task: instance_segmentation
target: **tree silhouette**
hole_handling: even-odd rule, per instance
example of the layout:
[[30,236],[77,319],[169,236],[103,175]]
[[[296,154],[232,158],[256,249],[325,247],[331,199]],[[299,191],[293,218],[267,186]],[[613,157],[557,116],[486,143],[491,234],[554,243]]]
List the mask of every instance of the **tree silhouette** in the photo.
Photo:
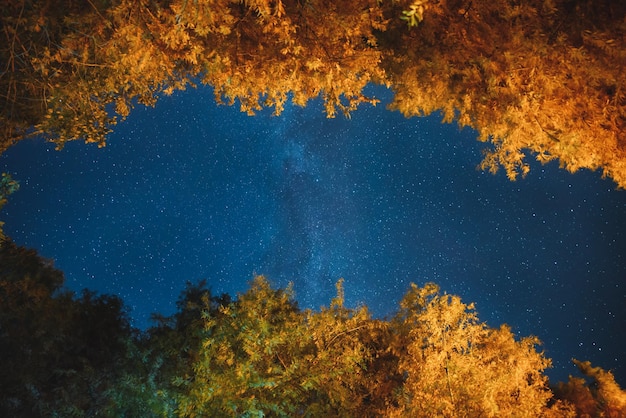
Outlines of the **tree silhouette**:
[[80,297],[62,289],[63,274],[53,267],[52,263],[39,257],[34,251],[19,247],[7,239],[0,244],[0,361],[0,415],[5,416],[24,417],[60,415],[64,416],[83,415],[94,415],[107,404],[106,390],[114,382],[119,371],[117,367],[124,356],[127,341],[131,336],[131,331],[121,299],[114,296],[98,295],[85,290]]

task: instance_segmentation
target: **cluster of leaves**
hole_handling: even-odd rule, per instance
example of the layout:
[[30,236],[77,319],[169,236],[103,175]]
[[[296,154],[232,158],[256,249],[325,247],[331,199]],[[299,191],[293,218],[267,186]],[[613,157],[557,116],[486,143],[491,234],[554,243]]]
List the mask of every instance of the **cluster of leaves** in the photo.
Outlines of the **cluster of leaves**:
[[481,140],[493,143],[481,166],[494,172],[501,165],[511,179],[530,170],[524,159],[529,152],[542,162],[557,160],[572,173],[580,168],[599,169],[622,187],[626,187],[626,71],[626,5],[608,0],[448,0],[391,1],[363,0],[95,0],[84,2],[11,0],[0,4],[3,42],[0,51],[0,102],[1,150],[29,134],[42,133],[60,147],[67,141],[81,138],[103,146],[116,117],[124,118],[137,102],[153,106],[159,94],[168,94],[199,80],[214,87],[216,99],[231,104],[238,100],[242,110],[251,113],[263,107],[272,107],[279,114],[288,98],[300,106],[313,98],[322,97],[328,117],[339,111],[348,116],[360,103],[377,103],[361,93],[368,82],[389,85],[396,94],[392,107],[411,117],[441,110],[445,119],[478,129]]
[[131,329],[122,303],[118,298],[85,291],[80,297],[62,289],[63,274],[35,253],[5,240],[0,249],[0,413],[4,416],[139,416],[146,417],[257,416],[424,416],[617,417],[626,414],[626,394],[616,383],[611,373],[582,362],[575,362],[590,382],[578,377],[551,389],[543,372],[550,363],[537,349],[538,339],[531,337],[516,340],[506,325],[494,330],[478,320],[472,305],[465,304],[457,297],[441,293],[436,285],[411,286],[394,317],[389,321],[372,318],[365,307],[353,309],[345,307],[341,280],[337,284],[337,295],[328,307],[316,312],[298,310],[291,289],[274,289],[264,277],[256,277],[248,290],[233,301],[226,294],[215,298],[203,283],[188,285],[178,301],[178,312],[171,317],[155,317],[156,325],[144,333]]
[[[19,189],[19,183],[15,180],[7,173],[2,173],[0,180],[0,210],[7,202],[7,197]],[[3,231],[3,227],[4,223],[0,220],[0,243],[5,240],[5,236]]]
[[511,180],[528,172],[529,166],[524,160],[529,151],[541,162],[556,160],[571,173],[581,168],[598,169],[622,186],[626,185],[626,71],[626,6],[607,1],[532,0],[524,1],[420,1],[424,10],[420,24],[405,32],[389,29],[384,47],[393,50],[383,63],[396,96],[392,107],[408,116],[426,114],[442,109],[446,121],[457,120],[460,125],[478,129],[481,140],[491,142],[493,147],[481,166],[494,172],[502,165]]
[[251,113],[263,106],[273,106],[280,113],[289,93],[296,103],[303,105],[310,99],[323,95],[329,116],[339,109],[346,113],[365,101],[374,102],[362,96],[361,91],[368,82],[382,80],[383,72],[378,66],[380,53],[374,46],[373,28],[384,28],[381,13],[374,0],[360,0],[336,4],[324,1],[289,2],[261,0],[235,1],[230,0],[106,1],[68,4],[61,0],[34,2],[23,0],[0,4],[0,18],[5,29],[6,43],[0,50],[0,58],[8,65],[0,75],[0,87],[8,92],[0,98],[3,110],[0,121],[4,127],[1,150],[28,134],[43,134],[60,147],[67,141],[81,138],[103,146],[112,126],[117,122],[112,110],[120,117],[126,117],[136,102],[153,106],[159,93],[169,94],[199,79],[215,87],[216,100],[232,103],[239,99],[242,110]]

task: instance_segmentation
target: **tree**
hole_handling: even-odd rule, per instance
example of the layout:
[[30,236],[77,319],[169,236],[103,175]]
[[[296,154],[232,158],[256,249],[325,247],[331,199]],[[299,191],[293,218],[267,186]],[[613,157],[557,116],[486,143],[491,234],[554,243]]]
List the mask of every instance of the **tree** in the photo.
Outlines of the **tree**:
[[429,114],[441,109],[444,119],[477,129],[481,140],[492,143],[481,166],[494,172],[502,165],[511,180],[528,172],[527,153],[544,162],[556,160],[572,173],[580,168],[597,169],[623,187],[626,183],[626,117],[624,20],[626,5],[604,0],[602,8],[597,1],[541,0],[408,1],[232,0],[90,1],[88,7],[59,0],[32,2],[22,1],[3,2],[0,11],[6,41],[0,49],[0,59],[8,64],[0,75],[1,120],[5,128],[0,150],[29,134],[41,133],[61,147],[67,141],[81,138],[103,146],[111,127],[126,116],[137,102],[153,106],[158,96],[184,88],[197,80],[213,86],[217,101],[233,104],[238,101],[242,110],[251,113],[268,106],[280,113],[289,97],[299,106],[316,97],[323,98],[327,115],[333,117],[338,110],[348,116],[360,104],[378,102],[362,95],[367,83],[385,84],[394,90],[393,108],[408,116]]
[[[383,37],[382,48],[391,50],[383,64],[395,94],[393,106],[407,116],[428,114],[442,109],[445,121],[457,120],[461,126],[469,126],[479,131],[479,139],[493,144],[481,166],[494,172],[502,165],[511,180],[528,172],[529,167],[524,160],[529,152],[542,162],[559,160],[561,166],[573,172],[581,168],[599,169],[622,187],[626,184],[625,124],[626,98],[623,90],[626,61],[623,24],[626,6],[606,3],[604,8],[591,1],[500,1],[414,1],[412,6],[421,8],[421,21],[414,27],[401,31],[396,28],[406,24],[393,20]],[[393,10],[395,15],[405,6],[401,3]]]
[[294,413],[300,394],[289,391],[283,377],[291,348],[286,343],[288,333],[298,333],[302,326],[299,316],[288,291],[274,291],[263,277],[257,277],[246,294],[241,295],[237,302],[223,307],[217,312],[204,311],[205,336],[202,341],[198,361],[193,367],[194,375],[184,383],[187,390],[180,400],[179,410],[182,416],[260,416],[262,411],[273,412],[278,415],[286,415],[290,412]]
[[472,305],[464,305],[458,297],[440,294],[433,283],[421,288],[414,285],[404,298],[398,313],[391,322],[370,319],[365,307],[354,310],[344,308],[342,282],[338,282],[338,294],[329,307],[317,312],[300,312],[292,302],[290,291],[274,290],[263,277],[256,277],[250,289],[232,304],[205,316],[205,334],[192,375],[180,382],[183,386],[178,411],[184,416],[356,416],[501,416],[554,417],[573,416],[573,411],[567,403],[554,400],[543,371],[551,362],[534,348],[538,342],[533,336],[516,341],[508,326],[492,329],[478,321]]
[[[61,147],[67,141],[80,138],[104,146],[106,135],[118,120],[108,112],[109,105],[115,105],[115,112],[123,119],[136,102],[153,105],[159,93],[168,94],[189,84],[197,78],[215,87],[216,98],[231,103],[239,99],[243,111],[251,113],[263,106],[273,106],[279,114],[289,93],[299,105],[322,94],[330,116],[337,109],[347,112],[367,100],[360,92],[369,81],[380,79],[383,74],[377,67],[379,52],[363,40],[373,43],[372,27],[382,27],[380,12],[374,0],[348,2],[330,10],[325,24],[321,24],[318,14],[327,11],[329,3],[321,1],[300,2],[236,1],[224,0],[192,2],[185,0],[150,2],[121,1],[90,3],[90,7],[67,8],[58,0],[49,0],[45,6],[19,1],[0,6],[7,39],[6,47],[0,49],[0,55],[9,63],[0,80],[0,86],[11,93],[2,98],[6,104],[2,120],[7,127],[0,150],[30,133],[41,133]],[[28,102],[26,110],[19,107]]]
[[291,289],[274,289],[263,276],[255,277],[248,291],[231,300],[226,296],[212,297],[204,282],[189,284],[178,300],[178,311],[171,318],[160,318],[155,327],[142,334],[130,327],[120,298],[85,291],[79,296],[62,289],[63,274],[33,252],[6,241],[0,248],[0,388],[0,413],[7,416],[144,416],[148,417],[201,416],[444,416],[451,417],[498,416],[539,417],[596,416],[619,417],[625,413],[626,397],[610,373],[584,362],[574,361],[583,373],[594,381],[592,385],[574,377],[550,391],[544,371],[551,362],[535,349],[539,341],[534,336],[517,340],[506,325],[494,329],[479,321],[472,304],[464,304],[459,297],[440,293],[435,284],[412,285],[402,300],[397,314],[389,321],[371,318],[365,306],[352,309],[345,307],[342,280],[337,283],[337,296],[319,312],[298,310]]
[[413,285],[401,302],[401,307],[393,322],[397,338],[392,346],[399,359],[398,369],[405,377],[396,406],[390,407],[388,416],[431,416],[466,417],[483,416],[494,417],[505,416],[536,417],[551,414],[546,405],[551,396],[543,371],[551,362],[535,349],[538,340],[532,336],[516,341],[508,327],[502,326],[498,329],[491,329],[479,322],[472,305],[465,305],[458,296],[440,295],[438,287],[431,283],[422,288]]
[[290,289],[275,291],[261,275],[254,279],[249,291],[239,297],[237,302],[221,309],[219,313],[205,316],[205,334],[198,363],[194,367],[194,376],[186,382],[187,392],[181,397],[179,411],[184,416],[353,416],[358,412],[364,412],[364,399],[367,392],[367,365],[375,355],[361,337],[374,327],[365,310],[352,311],[344,308],[340,283],[338,295],[329,308],[317,313],[299,311],[293,301]]
[[97,295],[86,290],[80,297],[62,289],[64,279],[62,273],[53,267],[52,262],[40,258],[35,251],[19,247],[7,240],[0,244],[0,361],[0,415],[17,417],[93,415],[107,404],[106,390],[114,382],[119,371],[117,367],[125,356],[126,343],[131,337],[131,329],[120,298],[107,295]]
[[612,373],[606,371],[599,367],[592,367],[590,361],[582,362],[574,359],[573,362],[586,377],[590,379],[590,384],[586,382],[585,378],[570,377],[567,383],[560,382],[554,389],[555,394],[557,398],[567,401],[575,406],[577,416],[584,417],[621,417],[626,415],[626,391],[622,390],[615,381]]
[[19,189],[19,183],[13,179],[10,175],[6,173],[2,173],[0,181],[0,210],[6,203],[7,196],[13,193]]

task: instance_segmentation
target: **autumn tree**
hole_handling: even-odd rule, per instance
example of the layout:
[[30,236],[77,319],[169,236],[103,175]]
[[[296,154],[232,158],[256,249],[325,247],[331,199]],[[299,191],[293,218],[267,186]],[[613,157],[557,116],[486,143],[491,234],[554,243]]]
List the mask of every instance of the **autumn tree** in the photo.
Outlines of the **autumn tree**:
[[337,109],[347,113],[362,102],[375,102],[360,93],[369,81],[381,82],[384,74],[377,66],[380,53],[375,47],[374,28],[385,28],[376,0],[362,0],[335,4],[323,1],[291,2],[208,0],[190,2],[183,0],[152,2],[123,0],[112,2],[88,2],[88,6],[70,7],[58,0],[35,4],[23,0],[4,4],[0,10],[7,41],[0,54],[8,64],[0,79],[0,86],[8,92],[3,98],[2,122],[5,127],[2,149],[28,134],[39,133],[61,146],[68,140],[79,139],[104,145],[106,135],[118,120],[110,111],[112,106],[119,117],[124,118],[136,102],[153,106],[159,94],[168,94],[198,79],[213,86],[218,100],[230,103],[239,100],[242,110],[252,113],[264,106],[274,107],[279,114],[288,96],[301,105],[320,95],[324,98],[328,114],[333,115]]
[[534,337],[516,339],[507,326],[491,328],[479,321],[473,306],[463,303],[459,297],[440,293],[437,285],[412,286],[401,301],[398,312],[390,321],[371,318],[365,307],[349,308],[344,305],[342,280],[337,283],[337,295],[328,306],[316,311],[298,310],[291,289],[274,289],[262,275],[255,278],[248,291],[233,300],[226,296],[213,296],[203,282],[186,286],[177,303],[178,311],[171,317],[156,317],[156,325],[143,334],[131,329],[120,298],[86,291],[79,296],[63,289],[63,274],[34,252],[5,241],[0,247],[0,388],[0,412],[7,416],[143,416],[147,417],[202,416],[442,416],[450,417],[499,416],[538,417],[597,416],[623,416],[626,398],[611,374],[586,362],[575,362],[593,384],[574,378],[550,391],[544,371],[551,363],[537,348],[538,340]]
[[179,411],[184,416],[353,416],[358,413],[366,413],[368,406],[366,397],[371,391],[367,365],[372,362],[374,352],[364,336],[377,328],[377,324],[369,318],[366,309],[350,310],[343,307],[343,298],[340,292],[330,306],[317,313],[299,311],[293,301],[291,290],[274,290],[262,276],[255,278],[249,291],[239,297],[237,302],[221,309],[219,313],[205,316],[206,335],[202,343],[199,362],[195,365],[193,378],[180,384],[187,386],[187,393],[181,397]]
[[531,336],[517,341],[507,326],[493,329],[479,322],[473,306],[462,303],[459,297],[439,293],[438,286],[428,283],[423,289],[413,285],[400,304],[400,309],[393,321],[396,337],[392,347],[399,359],[399,371],[406,377],[400,389],[397,405],[388,409],[388,416],[470,417],[481,416],[493,417],[508,416],[529,417],[550,416],[559,412],[546,408],[551,396],[543,371],[550,365],[550,361],[536,351],[537,339]]
[[567,403],[553,399],[544,372],[551,362],[535,349],[538,342],[533,336],[516,341],[508,326],[493,329],[478,321],[472,305],[463,304],[458,297],[440,294],[436,285],[413,286],[403,299],[398,313],[391,322],[371,319],[363,307],[355,310],[344,307],[341,280],[338,284],[338,294],[329,307],[317,312],[296,310],[289,290],[274,290],[263,277],[256,277],[248,292],[240,296],[236,302],[205,317],[206,334],[199,349],[199,360],[193,367],[193,375],[179,382],[183,387],[178,410],[184,416],[356,416],[441,416],[460,417],[487,416],[554,417],[573,416],[573,410]]
[[445,121],[457,120],[459,124],[478,130],[480,140],[492,143],[481,166],[495,172],[501,165],[512,180],[530,169],[524,158],[529,152],[542,162],[558,160],[562,166],[572,172],[581,168],[600,169],[604,175],[613,178],[622,188],[626,183],[626,156],[625,152],[626,95],[624,90],[626,59],[624,15],[626,6],[612,2],[554,0],[550,1],[419,1],[393,5],[390,16],[404,13],[405,21],[392,20],[388,31],[381,35],[381,47],[387,52],[383,65],[395,95],[392,106],[407,116],[428,114],[441,109]]
[[109,131],[111,119],[103,108],[97,105],[98,97],[102,92],[91,82],[99,76],[99,70],[108,65],[100,62],[93,56],[103,40],[101,35],[107,28],[107,22],[100,18],[101,12],[109,5],[105,2],[70,2],[55,0],[34,2],[25,1],[5,1],[0,4],[0,17],[3,39],[0,43],[0,61],[3,67],[0,71],[0,124],[2,131],[0,146],[2,151],[19,139],[37,133],[44,133],[50,138],[103,138]]
[[186,85],[185,72],[175,71],[175,56],[169,57],[159,44],[150,41],[153,37],[147,23],[159,23],[145,2],[125,1],[102,1],[70,2],[59,0],[35,2],[23,0],[2,2],[0,11],[4,40],[0,45],[0,56],[6,65],[0,74],[1,104],[0,122],[3,128],[0,151],[27,135],[41,134],[61,147],[68,140],[80,139],[103,146],[107,135],[120,117],[124,118],[134,103],[154,104],[158,93],[166,87],[173,89]]
[[69,3],[58,0],[34,2],[22,1],[3,2],[0,8],[4,40],[0,52],[5,67],[0,74],[2,138],[0,150],[29,134],[39,133],[60,145],[78,138],[104,146],[110,127],[126,116],[137,102],[153,106],[160,94],[168,94],[199,80],[213,87],[218,102],[237,103],[248,113],[270,106],[279,114],[288,98],[300,106],[320,96],[330,117],[340,111],[347,115],[361,103],[377,103],[361,93],[368,82],[391,86],[395,96],[391,107],[409,116],[442,111],[446,120],[477,129],[481,140],[491,143],[481,167],[493,171],[502,166],[511,180],[528,172],[527,153],[544,162],[555,160],[572,172],[581,168],[598,169],[622,186],[626,185],[625,141],[626,97],[624,90],[626,5],[611,2],[556,0],[439,1],[429,0],[375,1],[224,0],[96,1]]
[[322,404],[308,410],[310,416],[328,415],[343,416],[351,416],[360,415],[371,416],[379,414],[383,409],[398,379],[390,365],[394,364],[395,359],[385,353],[391,338],[388,325],[385,321],[372,318],[366,306],[347,308],[344,303],[343,278],[336,283],[337,293],[328,307],[322,307],[319,312],[306,311],[306,329],[312,340],[312,356],[305,359],[303,370],[309,369],[306,375],[317,392],[316,399]]
[[562,399],[570,403],[575,407],[577,416],[582,417],[599,417],[616,418],[626,416],[626,392],[615,381],[614,377],[611,372],[606,371],[599,367],[593,367],[589,361],[583,362],[577,360],[573,360],[574,363],[583,374],[584,378],[570,376],[569,380],[565,383],[561,382],[553,389],[557,398]]

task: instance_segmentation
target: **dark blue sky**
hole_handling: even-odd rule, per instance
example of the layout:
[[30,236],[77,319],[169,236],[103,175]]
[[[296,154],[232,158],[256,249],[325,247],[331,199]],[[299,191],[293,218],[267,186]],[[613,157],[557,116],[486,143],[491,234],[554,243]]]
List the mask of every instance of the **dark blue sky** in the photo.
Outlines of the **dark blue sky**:
[[136,326],[147,328],[152,311],[170,315],[185,282],[206,278],[214,293],[245,291],[254,273],[264,274],[281,287],[293,280],[300,307],[313,308],[329,304],[337,278],[344,277],[348,305],[366,303],[377,316],[391,315],[411,281],[421,285],[430,281],[476,305],[480,318],[494,327],[507,322],[519,336],[537,335],[555,365],[550,378],[563,380],[576,371],[568,362],[573,357],[613,370],[621,384],[626,384],[623,334],[626,324],[626,193],[597,173],[583,172],[572,175],[554,165],[533,164],[528,177],[511,183],[502,172],[495,176],[476,170],[483,147],[472,131],[441,124],[439,116],[408,119],[384,108],[391,94],[382,89],[371,90],[384,101],[377,107],[362,107],[351,118],[326,119],[319,101],[304,109],[288,106],[280,118],[265,112],[250,118],[234,107],[216,106],[208,87],[164,97],[154,109],[137,107],[126,121],[117,126],[105,148],[70,142],[61,153],[42,141],[23,141],[0,157],[0,168],[22,183],[0,216],[6,222],[5,231],[16,243],[35,248],[64,272],[70,289],[87,288],[120,295],[129,306]]

